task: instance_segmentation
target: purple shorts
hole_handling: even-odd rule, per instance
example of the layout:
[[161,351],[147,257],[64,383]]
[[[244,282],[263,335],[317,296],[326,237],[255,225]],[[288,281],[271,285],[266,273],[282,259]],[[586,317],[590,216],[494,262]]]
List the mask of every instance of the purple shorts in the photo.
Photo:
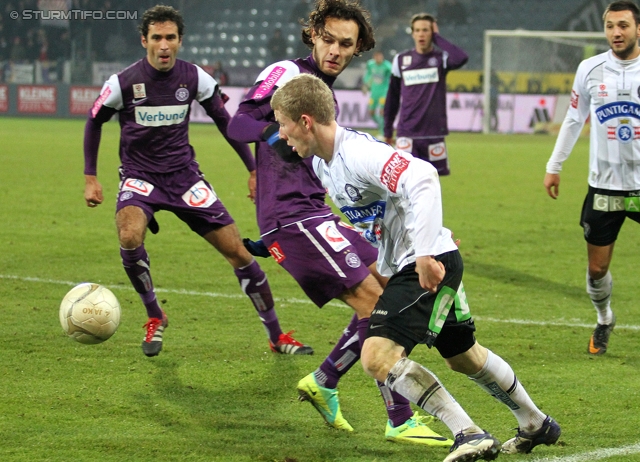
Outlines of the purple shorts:
[[280,228],[276,231],[262,236],[263,241],[276,261],[291,274],[311,300],[320,307],[362,281],[370,274],[368,267],[377,260],[377,250],[362,238],[353,228],[341,222],[339,216],[331,215],[326,217],[308,219]]
[[396,144],[396,148],[409,152],[415,157],[420,158],[432,164],[437,170],[440,176],[450,175],[447,147],[446,149],[445,138],[414,139],[403,137],[398,137]]
[[158,230],[158,225],[154,217],[155,212],[162,210],[170,211],[183,221],[195,232],[201,236],[221,227],[235,223],[217,195],[195,163],[184,169],[169,173],[150,173],[121,169],[120,174],[121,179],[116,208],[116,213],[123,208],[129,206],[135,206],[141,208],[147,217],[149,229],[155,234]]

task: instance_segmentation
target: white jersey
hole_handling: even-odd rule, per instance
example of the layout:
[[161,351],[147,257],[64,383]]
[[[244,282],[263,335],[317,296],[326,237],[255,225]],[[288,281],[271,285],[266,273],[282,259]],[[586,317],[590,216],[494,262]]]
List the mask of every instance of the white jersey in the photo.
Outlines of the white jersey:
[[373,245],[379,248],[377,268],[383,276],[392,276],[408,264],[415,262],[417,256],[435,256],[457,249],[449,230],[443,227],[441,191],[437,171],[432,165],[407,153],[399,151],[365,133],[338,127],[336,134],[333,158],[328,165],[322,158],[314,157],[313,162],[314,171],[335,203],[360,234]]
[[629,191],[640,190],[640,58],[624,61],[616,58],[611,50],[582,61],[577,70],[571,96],[571,103],[563,123],[553,152],[547,166],[547,173],[560,173],[563,163],[569,156],[588,116],[591,122],[589,173],[588,182],[592,187],[618,191]]

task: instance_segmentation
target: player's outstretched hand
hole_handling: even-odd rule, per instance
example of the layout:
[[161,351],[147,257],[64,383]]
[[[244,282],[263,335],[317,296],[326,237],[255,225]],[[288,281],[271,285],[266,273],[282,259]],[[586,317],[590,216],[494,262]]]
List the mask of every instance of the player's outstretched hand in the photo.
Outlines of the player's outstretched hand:
[[85,175],[85,186],[84,197],[87,207],[95,207],[103,202],[103,196],[102,187],[95,175]]
[[302,160],[296,151],[294,151],[292,147],[287,145],[286,141],[280,138],[279,133],[279,124],[273,123],[267,127],[263,133],[262,138],[265,141],[270,145],[285,162],[294,163],[299,162]]
[[246,249],[254,256],[266,258],[271,257],[268,249],[262,240],[253,241],[248,238],[243,238],[243,243]]
[[546,189],[549,196],[554,199],[558,198],[559,192],[559,188],[560,178],[559,174],[546,173],[544,180],[544,185]]

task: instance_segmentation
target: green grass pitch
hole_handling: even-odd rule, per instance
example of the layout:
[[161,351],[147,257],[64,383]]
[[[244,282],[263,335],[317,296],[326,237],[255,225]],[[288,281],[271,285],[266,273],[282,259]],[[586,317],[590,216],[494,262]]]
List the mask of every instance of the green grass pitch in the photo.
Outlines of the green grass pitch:
[[[85,207],[83,197],[83,121],[1,118],[0,129],[0,461],[253,461],[276,462],[331,461],[441,461],[448,451],[395,444],[384,441],[386,414],[374,383],[357,365],[340,383],[342,412],[356,430],[351,435],[327,428],[310,404],[297,402],[296,382],[319,365],[349,320],[352,312],[335,302],[320,311],[307,300],[292,278],[271,259],[259,261],[269,276],[283,328],[316,348],[313,357],[282,357],[269,352],[266,337],[249,300],[243,296],[232,271],[224,259],[171,214],[159,213],[161,233],[146,238],[157,292],[171,320],[160,357],[146,359],[140,349],[146,315],[121,266],[113,217],[117,184],[119,126],[114,121],[104,126],[99,162],[99,177],[104,187],[105,203],[94,210]],[[613,307],[619,320],[606,356],[591,359],[585,351],[596,317],[585,291],[586,252],[577,218],[586,189],[588,141],[582,139],[565,165],[558,201],[551,200],[542,187],[545,165],[556,139],[546,136],[455,134],[447,139],[453,175],[442,179],[446,226],[455,231],[466,266],[465,285],[480,342],[509,361],[538,406],[555,417],[564,429],[558,446],[537,448],[531,456],[500,456],[504,461],[640,461],[639,373],[637,278],[640,244],[636,224],[627,222],[617,243],[612,268],[614,279]],[[247,171],[213,126],[191,125],[191,139],[204,173],[236,220],[243,236],[258,237],[253,205],[247,198]],[[72,286],[85,280],[107,285],[122,302],[122,318],[118,333],[101,345],[81,345],[65,337],[57,319],[60,300]],[[513,436],[517,424],[510,412],[465,378],[448,370],[436,352],[419,346],[412,357],[431,368],[477,423],[504,441]],[[445,426],[436,421],[433,428],[447,435]]]

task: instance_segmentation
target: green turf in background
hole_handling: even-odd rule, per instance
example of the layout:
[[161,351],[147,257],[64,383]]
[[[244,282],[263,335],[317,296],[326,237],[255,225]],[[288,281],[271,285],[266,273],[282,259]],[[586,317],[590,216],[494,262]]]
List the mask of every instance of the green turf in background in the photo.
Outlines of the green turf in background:
[[[264,332],[250,303],[242,294],[227,262],[169,213],[159,213],[160,234],[147,239],[154,281],[171,321],[163,351],[158,358],[145,358],[140,349],[146,315],[121,266],[113,217],[117,187],[118,123],[104,125],[98,172],[105,191],[105,203],[96,209],[86,208],[83,198],[83,121],[1,118],[0,129],[0,391],[0,461],[348,461],[440,461],[447,451],[384,442],[385,413],[373,381],[356,366],[340,383],[342,411],[357,431],[349,435],[327,428],[309,404],[296,402],[295,383],[318,366],[352,315],[347,309],[333,305],[320,310],[311,305],[291,277],[270,259],[259,261],[269,276],[284,330],[297,329],[296,336],[315,347],[315,357],[283,357],[270,354]],[[612,269],[615,282],[613,304],[619,323],[606,356],[590,359],[585,348],[596,316],[585,293],[586,250],[577,219],[586,189],[588,142],[582,139],[562,172],[559,200],[549,199],[542,185],[545,165],[555,140],[546,136],[452,134],[447,140],[453,175],[442,179],[446,224],[460,240],[466,267],[465,286],[472,312],[477,318],[478,340],[510,362],[536,402],[560,422],[564,431],[558,446],[537,448],[530,456],[501,456],[499,460],[525,461],[576,455],[572,461],[604,460],[586,452],[637,445],[639,359],[635,291],[639,246],[637,225],[627,222],[617,243]],[[65,337],[58,323],[58,304],[72,282],[101,282],[113,290],[123,307],[120,329],[112,339],[98,346],[79,345]],[[253,205],[246,197],[247,171],[212,125],[191,125],[191,140],[204,172],[246,236],[257,237]],[[447,370],[435,351],[419,347],[411,357],[431,367],[477,423],[504,441],[512,436],[516,422],[508,411],[465,378]],[[610,456],[607,461],[640,461],[640,454]],[[440,422],[433,427],[446,434]]]

